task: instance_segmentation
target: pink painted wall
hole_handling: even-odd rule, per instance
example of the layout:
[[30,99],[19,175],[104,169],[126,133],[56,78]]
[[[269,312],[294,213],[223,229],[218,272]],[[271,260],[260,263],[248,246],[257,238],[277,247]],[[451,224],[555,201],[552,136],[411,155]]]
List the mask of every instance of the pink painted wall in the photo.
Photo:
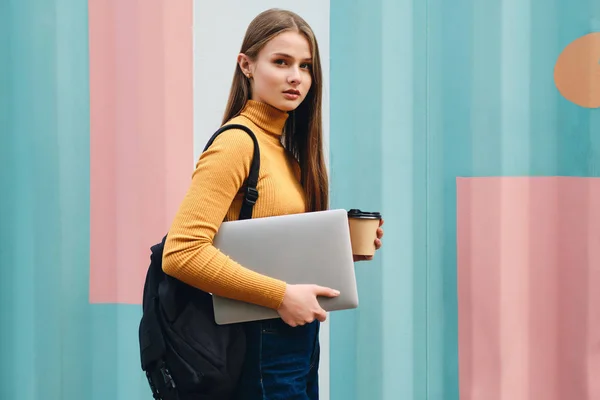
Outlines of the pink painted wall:
[[186,189],[193,164],[192,53],[192,0],[139,2],[108,0],[89,1],[91,137],[91,196],[90,302],[95,303],[140,303],[144,277],[149,261],[149,247],[163,237]]
[[494,178],[461,178],[457,179],[458,283],[460,398],[465,400],[600,400],[600,383],[596,378],[600,373],[600,269],[600,178],[551,177],[529,178],[498,177]]

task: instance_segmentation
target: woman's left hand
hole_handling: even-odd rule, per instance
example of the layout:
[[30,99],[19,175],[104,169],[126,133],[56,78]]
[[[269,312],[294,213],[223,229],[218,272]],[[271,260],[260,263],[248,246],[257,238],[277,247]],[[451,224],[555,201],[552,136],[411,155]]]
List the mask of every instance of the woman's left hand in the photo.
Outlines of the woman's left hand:
[[[376,250],[380,249],[382,245],[382,241],[381,240],[384,234],[384,232],[382,228],[384,221],[385,220],[381,219],[379,224],[379,228],[377,230],[377,237],[375,240],[375,246]],[[366,256],[354,255],[353,258],[354,258],[354,262],[361,261],[369,261],[373,259],[373,256]]]

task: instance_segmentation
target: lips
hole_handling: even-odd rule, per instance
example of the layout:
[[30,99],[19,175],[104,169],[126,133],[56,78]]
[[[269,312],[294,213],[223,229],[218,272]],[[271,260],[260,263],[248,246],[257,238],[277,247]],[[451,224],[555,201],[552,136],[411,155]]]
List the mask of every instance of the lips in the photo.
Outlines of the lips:
[[300,95],[300,92],[298,90],[290,89],[285,91],[284,92],[284,93],[298,96]]

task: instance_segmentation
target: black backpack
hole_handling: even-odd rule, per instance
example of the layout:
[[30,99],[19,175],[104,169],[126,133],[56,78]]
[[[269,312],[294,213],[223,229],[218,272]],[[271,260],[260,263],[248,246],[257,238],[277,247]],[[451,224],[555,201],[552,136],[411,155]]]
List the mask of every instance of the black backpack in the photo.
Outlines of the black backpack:
[[[228,325],[219,325],[215,323],[211,295],[165,274],[162,269],[162,257],[166,235],[161,242],[151,247],[150,263],[145,282],[143,294],[143,313],[139,328],[139,337],[141,356],[141,368],[145,371],[154,399],[171,400],[210,400],[214,399],[225,400],[231,397],[241,372],[246,350],[246,339],[242,326],[236,324]],[[244,219],[252,218],[253,207],[258,199],[257,185],[260,166],[260,153],[257,139],[250,129],[242,125],[233,124],[224,126],[213,135],[204,149],[205,152],[219,134],[229,129],[243,129],[254,141],[254,152],[249,174],[246,184],[246,190],[239,218]]]

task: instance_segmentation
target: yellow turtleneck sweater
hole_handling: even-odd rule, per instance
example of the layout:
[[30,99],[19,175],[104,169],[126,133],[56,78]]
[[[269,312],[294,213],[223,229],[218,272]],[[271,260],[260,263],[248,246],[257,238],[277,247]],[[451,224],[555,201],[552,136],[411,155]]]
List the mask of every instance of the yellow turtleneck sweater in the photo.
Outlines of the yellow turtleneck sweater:
[[[163,255],[163,269],[165,273],[202,290],[218,295],[277,309],[283,300],[286,283],[254,272],[233,261],[213,246],[213,240],[222,221],[238,219],[243,197],[242,186],[248,176],[254,147],[251,137],[243,130],[229,130],[220,134],[206,152],[202,154],[196,166],[189,189],[176,215],[167,237]],[[250,128],[256,135],[260,148],[260,170],[258,184],[259,198],[253,209],[253,218],[258,218],[306,212],[306,203],[304,193],[300,183],[300,169],[298,164],[281,144],[281,136],[288,114],[264,103],[249,100],[239,116],[232,119],[229,123],[241,124]]]

